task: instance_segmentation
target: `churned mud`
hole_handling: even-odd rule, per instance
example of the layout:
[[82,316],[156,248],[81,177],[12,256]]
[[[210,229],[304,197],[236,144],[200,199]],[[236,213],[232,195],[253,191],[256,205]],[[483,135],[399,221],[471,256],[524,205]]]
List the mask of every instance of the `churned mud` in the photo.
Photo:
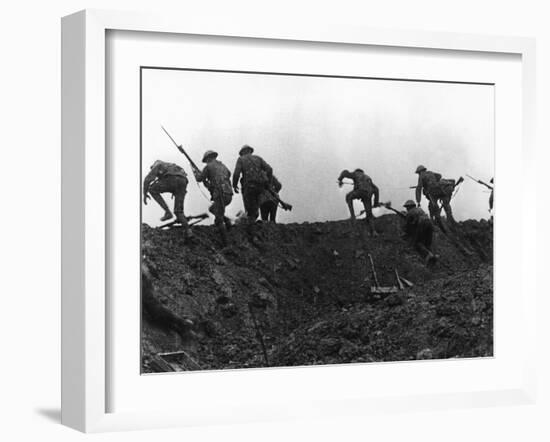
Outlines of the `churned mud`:
[[[161,230],[142,225],[143,251],[156,268],[159,277],[154,280],[155,296],[166,308],[193,322],[194,339],[184,343],[177,333],[152,325],[145,311],[142,318],[142,372],[147,372],[366,362],[493,356],[493,310],[492,227],[486,220],[460,222],[454,234],[445,235],[437,229],[434,240],[434,251],[441,257],[433,267],[428,268],[421,257],[401,236],[400,219],[394,215],[385,215],[376,219],[377,238],[368,238],[363,220],[353,225],[348,221],[294,224],[262,224],[250,229],[236,225],[229,234],[230,245],[222,249],[216,229],[204,226],[194,228],[195,240],[185,244],[181,230]],[[383,294],[370,293],[375,284],[368,257],[369,253],[373,259],[380,286],[398,288],[395,293]],[[395,271],[413,284],[400,290]]]

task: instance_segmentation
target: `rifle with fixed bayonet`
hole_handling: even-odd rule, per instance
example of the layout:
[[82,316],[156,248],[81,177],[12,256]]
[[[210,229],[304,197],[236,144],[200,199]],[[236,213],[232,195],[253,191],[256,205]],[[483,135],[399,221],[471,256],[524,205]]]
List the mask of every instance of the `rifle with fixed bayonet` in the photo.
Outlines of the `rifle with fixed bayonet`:
[[[391,211],[404,218],[406,218],[406,215],[400,211],[399,211],[391,206],[391,201],[386,202],[380,203],[379,203],[378,207],[383,207]],[[361,215],[365,213],[365,210],[361,210],[360,214],[358,215]]]
[[161,124],[161,127],[166,134],[170,139],[179,151],[186,157],[190,164],[194,172],[196,172],[200,173],[200,170],[196,164],[187,153],[183,147],[183,146],[178,144],[163,126]]
[[467,177],[468,177],[474,181],[486,187],[491,190],[493,190],[493,186],[484,182],[484,181],[476,179],[471,176],[467,174],[466,173]]

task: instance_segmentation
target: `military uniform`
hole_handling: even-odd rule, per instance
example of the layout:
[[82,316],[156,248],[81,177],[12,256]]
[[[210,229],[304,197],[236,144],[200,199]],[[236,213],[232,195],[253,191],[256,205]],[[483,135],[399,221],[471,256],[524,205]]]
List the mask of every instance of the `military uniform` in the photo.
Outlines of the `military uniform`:
[[274,223],[276,222],[276,217],[278,206],[278,202],[274,196],[274,194],[278,196],[278,194],[282,188],[282,185],[275,176],[272,176],[271,184],[270,182],[269,187],[271,191],[265,190],[261,193],[259,200],[261,219],[264,221],[270,221]]
[[353,173],[346,170],[342,171],[338,179],[341,186],[343,178],[348,178],[353,180],[354,186],[353,190],[346,195],[346,200],[350,213],[352,219],[355,219],[355,213],[353,205],[353,201],[357,199],[361,200],[364,206],[367,221],[371,234],[375,234],[372,210],[373,207],[377,207],[379,204],[379,188],[373,183],[371,178],[360,169],[356,169]]
[[249,220],[255,221],[259,215],[260,197],[271,180],[273,171],[270,165],[263,160],[260,156],[254,155],[251,153],[242,153],[238,159],[235,168],[233,176],[233,188],[236,189],[240,180],[244,206]]
[[188,233],[188,224],[184,214],[184,201],[187,190],[188,180],[186,173],[181,167],[175,164],[157,160],[151,167],[150,171],[144,179],[143,190],[144,195],[150,194],[153,199],[164,209],[165,214],[161,220],[166,220],[172,217],[171,212],[161,194],[164,193],[172,193],[174,200],[174,213],[178,221],[184,226],[186,233]]
[[455,223],[450,203],[455,186],[455,180],[447,179],[442,179],[441,174],[430,171],[424,169],[417,172],[419,176],[416,191],[416,202],[420,205],[421,195],[422,192],[429,202],[428,205],[431,219],[436,219],[438,223],[441,223],[440,214],[439,201],[441,201],[442,206],[445,211],[448,222]]
[[[491,188],[491,191],[489,199],[489,208],[491,212],[493,210],[494,196],[494,188],[495,187]],[[493,177],[490,181],[491,184],[494,184],[494,180]]]
[[216,159],[211,159],[206,165],[201,172],[196,173],[196,178],[198,182],[203,182],[210,192],[213,203],[208,210],[215,216],[215,224],[222,229],[225,225],[228,229],[231,225],[229,218],[225,217],[225,207],[231,203],[233,194],[230,181],[231,173],[227,167],[223,163]]
[[405,223],[404,227],[405,235],[412,240],[414,246],[424,255],[431,255],[431,250],[433,238],[433,224],[428,215],[420,208],[414,207],[405,213]]

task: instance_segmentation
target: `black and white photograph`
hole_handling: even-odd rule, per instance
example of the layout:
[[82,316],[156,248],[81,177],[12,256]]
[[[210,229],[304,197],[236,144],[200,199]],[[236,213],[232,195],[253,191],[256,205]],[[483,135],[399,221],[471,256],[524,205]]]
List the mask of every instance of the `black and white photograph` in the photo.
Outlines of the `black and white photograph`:
[[372,363],[493,357],[493,258],[495,123],[495,92],[493,84],[288,73],[224,71],[154,66],[140,68],[141,183],[141,220],[141,289],[141,373]]

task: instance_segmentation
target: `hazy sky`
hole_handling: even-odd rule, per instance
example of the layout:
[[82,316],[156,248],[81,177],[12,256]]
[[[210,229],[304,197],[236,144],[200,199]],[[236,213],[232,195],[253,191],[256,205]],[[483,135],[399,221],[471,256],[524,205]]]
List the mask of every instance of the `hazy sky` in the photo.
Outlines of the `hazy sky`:
[[[199,192],[186,159],[180,154],[160,128],[162,123],[200,166],[203,153],[208,149],[217,150],[220,159],[233,171],[240,147],[247,143],[271,165],[283,186],[280,197],[294,206],[292,213],[279,210],[279,221],[286,222],[337,220],[349,217],[344,198],[351,186],[338,187],[336,181],[341,170],[362,167],[379,187],[381,201],[391,200],[395,207],[400,207],[406,199],[414,199],[414,190],[405,189],[417,183],[416,167],[419,163],[449,179],[464,176],[466,180],[453,200],[454,213],[457,220],[488,217],[488,194],[485,188],[465,177],[466,173],[488,182],[494,174],[494,91],[492,86],[360,79],[301,77],[278,75],[158,70],[144,69],[143,74],[142,108],[143,152],[143,177],[157,158],[182,165],[191,177],[185,204],[185,214],[198,214],[207,210],[209,203]],[[143,209],[143,221],[151,225],[158,225],[163,212],[155,202],[151,200]],[[227,209],[231,217],[243,207],[240,193]],[[172,206],[170,195],[164,194],[166,201]],[[384,213],[385,209],[377,209],[374,215]],[[422,206],[427,210],[425,198]]]

